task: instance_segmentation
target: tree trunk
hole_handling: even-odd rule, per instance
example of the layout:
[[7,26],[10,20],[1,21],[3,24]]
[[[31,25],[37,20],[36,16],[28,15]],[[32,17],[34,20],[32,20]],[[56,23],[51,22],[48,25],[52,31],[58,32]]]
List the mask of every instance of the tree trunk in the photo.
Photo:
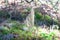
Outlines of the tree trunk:
[[34,10],[35,9],[31,8],[31,12],[30,13],[27,17],[25,23],[28,27],[33,27],[34,25]]
[[34,8],[32,8],[31,11],[31,26],[34,26]]

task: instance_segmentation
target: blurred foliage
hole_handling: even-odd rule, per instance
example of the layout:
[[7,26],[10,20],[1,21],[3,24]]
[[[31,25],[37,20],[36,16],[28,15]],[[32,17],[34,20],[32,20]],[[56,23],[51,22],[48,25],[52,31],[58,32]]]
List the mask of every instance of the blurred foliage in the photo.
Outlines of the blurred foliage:
[[[15,34],[16,36],[16,34],[20,36],[17,38],[13,38],[10,40],[36,40],[34,39],[43,40],[55,40],[56,38],[55,33],[53,32],[49,32],[49,34],[43,32],[45,31],[40,30],[40,32],[37,26],[36,28],[35,26],[30,28],[31,27],[28,27],[24,24],[22,24],[19,22],[13,20],[11,21],[10,19],[8,23],[12,23],[13,25],[9,27],[11,28],[9,28],[6,26],[0,27],[0,33],[4,35],[9,34]],[[35,11],[35,22],[36,20],[39,21],[44,21],[45,20],[47,25],[51,26],[49,25],[54,24],[51,22],[55,22],[53,23],[59,25],[58,22],[58,20],[54,19],[53,21],[49,15],[45,15],[45,16],[41,14],[43,13],[41,13],[36,10]],[[0,11],[0,17],[1,17],[5,18],[3,17],[8,18],[11,16],[7,13],[9,12],[4,11]],[[22,18],[26,16],[26,14],[21,14]],[[29,12],[31,9],[32,8],[29,8],[25,9]]]
[[9,33],[9,29],[6,27],[0,27],[0,34],[4,34],[2,35],[7,34]]
[[38,12],[38,13],[35,14],[36,21],[37,20],[43,20],[43,18],[42,14]]
[[[27,27],[28,28],[28,30],[24,30],[23,28],[25,28],[27,26],[23,24],[20,24],[19,22],[16,21],[12,22],[14,24],[11,26],[11,28],[9,28],[5,26],[5,27],[3,27],[0,29],[1,32],[0,33],[4,34],[5,35],[10,33],[11,34],[19,35],[19,37],[16,38],[12,38],[11,40],[33,40],[34,39],[35,40],[35,39],[42,40],[43,38],[44,40],[52,40],[54,38],[54,40],[56,39],[56,37],[54,31],[53,32],[48,32],[48,34],[44,32],[44,30],[42,30],[41,28],[35,26],[30,28],[30,27]],[[2,31],[1,30],[2,30]]]
[[45,20],[51,20],[51,17],[47,15],[45,15]]
[[28,7],[26,8],[27,12],[31,11],[31,8]]
[[35,10],[35,19],[38,20],[43,20],[43,15],[39,12],[37,11],[39,10]]
[[50,16],[46,14],[45,17],[43,14],[42,16],[42,12],[41,14],[38,10],[35,10],[35,21],[43,21],[44,22],[45,20],[46,24],[46,25],[51,26],[49,25],[53,25],[53,23],[56,25],[60,25],[58,22],[58,20],[56,19],[53,20]]
[[48,33],[50,34],[42,33],[40,34],[42,38],[42,39],[47,40],[55,40],[57,39],[53,37],[55,37],[55,33],[53,32]]
[[0,17],[7,18],[11,17],[10,16],[8,12],[3,10],[0,10]]

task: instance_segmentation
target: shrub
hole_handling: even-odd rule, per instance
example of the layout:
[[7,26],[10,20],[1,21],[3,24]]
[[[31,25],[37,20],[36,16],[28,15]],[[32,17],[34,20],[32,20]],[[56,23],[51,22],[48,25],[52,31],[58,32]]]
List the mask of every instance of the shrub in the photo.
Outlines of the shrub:
[[10,16],[8,12],[3,10],[1,10],[0,13],[0,17],[7,18],[11,17]]
[[45,40],[56,40],[56,36],[54,32],[50,32],[49,34],[44,33],[40,33],[41,38]]
[[0,27],[0,33],[4,34],[8,34],[9,33],[9,29],[6,27]]
[[41,13],[36,13],[35,15],[35,19],[38,20],[43,20],[43,17]]

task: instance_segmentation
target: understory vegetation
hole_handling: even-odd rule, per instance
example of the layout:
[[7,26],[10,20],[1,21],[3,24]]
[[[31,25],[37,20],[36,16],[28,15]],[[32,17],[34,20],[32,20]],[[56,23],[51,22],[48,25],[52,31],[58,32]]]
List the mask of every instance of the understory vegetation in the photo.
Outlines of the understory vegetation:
[[[2,26],[0,26],[0,40],[5,40],[3,39],[8,40],[58,40],[58,38],[56,33],[54,30],[52,31],[51,32],[49,28],[47,29],[48,28],[43,28],[39,27],[39,25],[40,24],[36,24],[36,21],[38,23],[39,21],[46,24],[48,27],[51,25],[53,25],[52,21],[53,22],[55,22],[53,23],[59,25],[58,22],[58,20],[51,20],[51,17],[50,16],[46,14],[45,16],[40,13],[41,12],[35,11],[35,18],[36,20],[35,21],[35,26],[31,27],[27,27],[24,23],[19,23],[21,22],[14,20],[16,19],[12,20],[12,18],[10,21],[10,18],[7,22],[7,24],[5,24]],[[3,15],[4,14],[5,14],[4,12],[1,14],[2,11],[0,11],[0,14],[2,15],[6,18],[8,17],[9,18],[11,16],[8,14],[6,12],[6,15]],[[6,16],[8,15],[9,15],[10,16]],[[24,14],[20,14],[22,15]],[[29,9],[28,8],[28,10],[29,10]],[[1,17],[2,17],[3,16],[1,16]],[[24,16],[22,16],[22,17],[23,17]],[[18,20],[18,19],[17,18],[17,20]],[[57,29],[57,31],[58,31],[58,30]]]
[[[59,2],[60,4],[59,0],[55,3],[52,2],[52,0],[44,0],[43,1],[41,0],[41,3],[40,0],[36,1],[38,0],[22,0],[24,1],[20,0],[17,2],[17,0],[16,1],[14,0],[14,3],[12,0],[12,3],[8,2],[10,0],[6,0],[1,3],[0,4],[0,40],[60,40],[60,13],[58,12],[60,11],[59,7],[57,7],[58,5],[59,4],[60,6]],[[47,2],[45,3],[44,1],[45,1]],[[59,9],[59,11],[57,10]]]
[[[17,21],[13,21],[9,23],[8,21],[8,26],[10,23],[10,27],[9,27],[5,25],[1,27],[0,28],[0,40],[6,39],[7,37],[7,40],[37,40],[35,39],[40,40],[57,40],[57,38],[56,34],[54,30],[52,31],[48,30],[47,32],[47,29],[43,29],[39,27],[33,26],[35,27],[30,28],[23,24],[21,24]],[[12,23],[12,24],[11,25],[11,23]]]

